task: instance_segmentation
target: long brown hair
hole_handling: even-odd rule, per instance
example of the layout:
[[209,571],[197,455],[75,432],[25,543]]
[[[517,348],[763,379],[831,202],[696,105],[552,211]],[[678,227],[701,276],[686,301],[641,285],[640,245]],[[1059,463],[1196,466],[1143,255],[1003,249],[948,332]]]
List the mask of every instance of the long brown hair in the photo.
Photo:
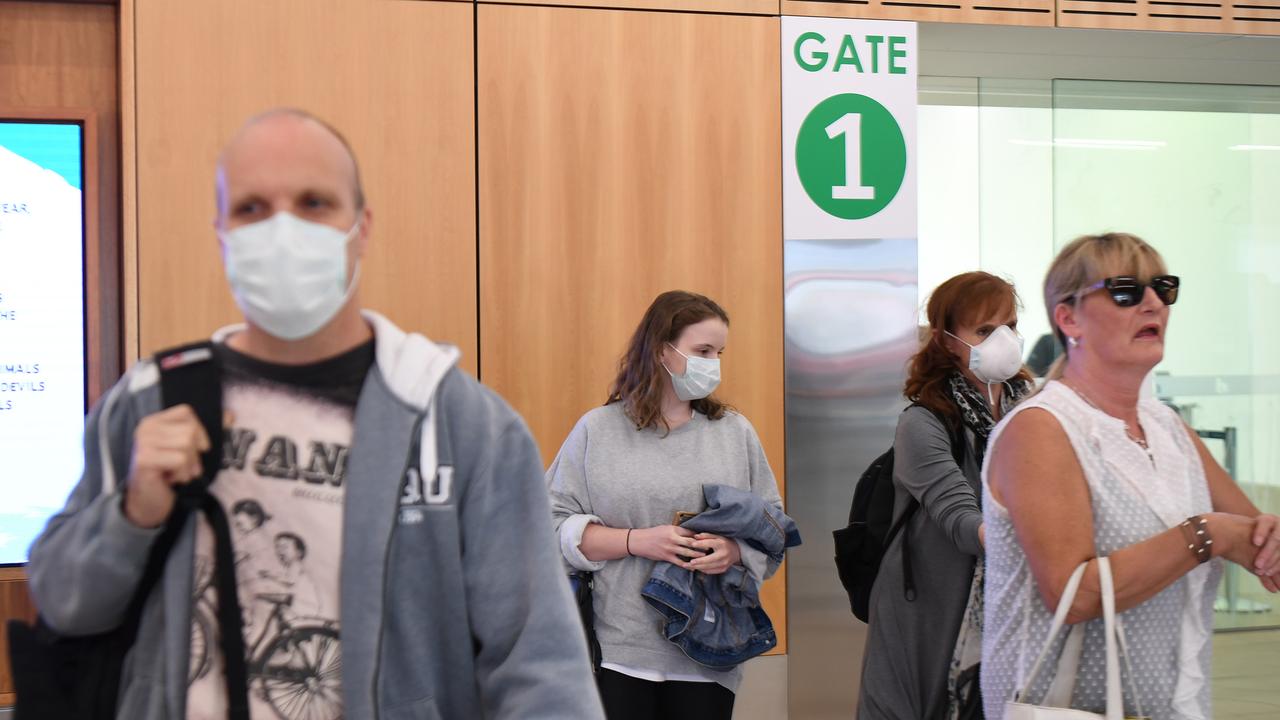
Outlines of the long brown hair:
[[[960,369],[958,357],[945,346],[944,331],[955,333],[958,326],[971,325],[992,316],[1009,314],[1021,307],[1015,288],[1006,280],[985,272],[975,271],[954,276],[934,290],[926,306],[928,325],[924,330],[921,349],[910,359],[904,394],[907,399],[924,406],[947,419],[956,427],[961,421],[961,416],[952,398],[949,382],[950,374]],[[1030,374],[1023,367],[1012,380],[1032,381]]]
[[[670,429],[661,408],[666,370],[661,362],[661,353],[666,342],[674,345],[686,327],[715,317],[728,325],[729,317],[722,307],[706,296],[684,291],[667,291],[653,300],[633,334],[626,351],[619,360],[617,376],[612,384],[606,405],[621,402],[625,413],[636,425],[637,429],[655,428]],[[712,395],[692,402],[692,408],[712,420],[721,419],[730,408]]]
[[1112,232],[1104,234],[1080,236],[1062,248],[1052,263],[1044,281],[1044,301],[1050,325],[1064,350],[1046,374],[1046,379],[1061,379],[1071,352],[1071,348],[1054,317],[1056,306],[1062,303],[1074,303],[1075,294],[1092,284],[1109,276],[1132,274],[1145,281],[1167,272],[1164,260],[1156,250],[1138,236],[1122,232]]

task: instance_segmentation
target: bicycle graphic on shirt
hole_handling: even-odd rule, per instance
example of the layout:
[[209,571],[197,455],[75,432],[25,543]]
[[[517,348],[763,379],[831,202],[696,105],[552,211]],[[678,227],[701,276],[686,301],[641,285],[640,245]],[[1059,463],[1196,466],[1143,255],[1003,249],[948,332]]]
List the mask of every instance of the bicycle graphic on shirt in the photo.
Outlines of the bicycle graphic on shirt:
[[[341,664],[339,633],[332,622],[320,618],[300,617],[289,611],[295,596],[291,593],[253,593],[254,601],[269,607],[265,621],[247,650],[247,672],[250,692],[265,700],[283,720],[326,720],[340,718],[342,714],[340,678]],[[213,575],[204,558],[197,560],[195,604],[193,614],[188,685],[205,676],[211,668],[217,628],[216,613],[208,592],[213,586]]]

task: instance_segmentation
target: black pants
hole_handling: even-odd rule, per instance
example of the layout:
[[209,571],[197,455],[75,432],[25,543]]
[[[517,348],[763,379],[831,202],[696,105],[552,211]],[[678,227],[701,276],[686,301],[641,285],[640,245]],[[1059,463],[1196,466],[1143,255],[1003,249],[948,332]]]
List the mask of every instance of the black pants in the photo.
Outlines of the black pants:
[[597,672],[597,681],[608,720],[732,720],[735,694],[718,683],[708,682],[683,682],[679,681],[653,682],[632,677],[603,668]]

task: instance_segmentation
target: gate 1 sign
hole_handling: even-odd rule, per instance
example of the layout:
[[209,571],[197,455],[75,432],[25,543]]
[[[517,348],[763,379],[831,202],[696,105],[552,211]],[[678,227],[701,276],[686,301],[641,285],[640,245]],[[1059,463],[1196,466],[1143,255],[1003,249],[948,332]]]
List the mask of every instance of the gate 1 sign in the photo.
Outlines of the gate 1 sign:
[[782,22],[782,55],[784,236],[787,240],[913,238],[916,234],[916,124],[918,48],[915,22],[783,17]]

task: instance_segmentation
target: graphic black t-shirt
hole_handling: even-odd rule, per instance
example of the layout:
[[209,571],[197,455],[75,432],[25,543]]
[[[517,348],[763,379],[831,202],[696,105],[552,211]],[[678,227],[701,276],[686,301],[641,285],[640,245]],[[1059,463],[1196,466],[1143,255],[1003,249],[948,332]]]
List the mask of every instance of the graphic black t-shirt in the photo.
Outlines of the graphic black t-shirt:
[[[346,468],[356,402],[375,355],[371,341],[341,355],[301,367],[260,362],[220,344],[216,349],[223,369],[224,407],[235,417],[225,436],[222,469],[210,489],[225,507],[232,529],[239,599],[243,614],[252,719],[327,720],[342,718],[339,580]],[[226,718],[223,664],[217,641],[216,592],[212,584],[213,534],[202,519],[197,534],[187,719]]]

